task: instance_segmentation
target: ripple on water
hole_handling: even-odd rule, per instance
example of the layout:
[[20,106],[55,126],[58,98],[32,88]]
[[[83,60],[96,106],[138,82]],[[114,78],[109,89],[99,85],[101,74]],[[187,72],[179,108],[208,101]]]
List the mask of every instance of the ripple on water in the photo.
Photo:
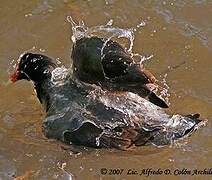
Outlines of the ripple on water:
[[10,179],[12,180],[15,175],[17,171],[14,164],[13,165],[13,161],[11,159],[7,159],[7,158],[1,155],[0,156],[0,179]]
[[3,118],[1,114],[0,117],[5,126],[10,129],[14,127],[16,122],[16,120],[12,115],[7,112],[5,112],[7,113],[3,115]]

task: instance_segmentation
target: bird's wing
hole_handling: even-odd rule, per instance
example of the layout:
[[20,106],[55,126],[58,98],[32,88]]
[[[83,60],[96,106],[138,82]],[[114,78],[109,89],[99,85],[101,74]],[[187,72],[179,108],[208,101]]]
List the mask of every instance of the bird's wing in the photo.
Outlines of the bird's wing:
[[101,47],[103,43],[101,39],[93,37],[94,38],[83,38],[77,41],[72,50],[72,55],[74,71],[74,75],[78,77],[81,81],[88,82],[92,82],[99,81],[104,79],[104,75],[101,62]]
[[115,82],[119,83],[123,82],[127,82],[131,84],[136,83],[145,84],[149,83],[153,83],[155,78],[154,77],[151,73],[141,67],[140,64],[136,64],[131,56],[121,45],[116,42],[112,41],[108,41],[103,50],[102,61],[102,65],[106,78],[108,78]]
[[150,89],[148,85],[154,85],[156,79],[155,78],[149,71],[144,69],[140,64],[136,64],[133,60],[133,59],[130,55],[121,45],[117,43],[112,41],[108,41],[108,42],[103,50],[102,66],[104,71],[105,76],[107,80],[107,83],[105,83],[110,89],[114,89],[134,92],[135,93],[147,99],[154,104],[167,109],[168,105],[164,102],[164,100],[159,97]]
[[82,81],[92,83],[101,83],[102,87],[108,88],[112,90],[119,90],[130,91],[148,99],[155,104],[161,107],[168,107],[165,102],[154,94],[146,85],[156,82],[153,75],[138,64],[136,64],[130,54],[118,43],[111,40],[107,40],[102,38],[94,37],[91,38],[85,38],[77,41],[73,49],[72,54],[74,70],[74,74]]

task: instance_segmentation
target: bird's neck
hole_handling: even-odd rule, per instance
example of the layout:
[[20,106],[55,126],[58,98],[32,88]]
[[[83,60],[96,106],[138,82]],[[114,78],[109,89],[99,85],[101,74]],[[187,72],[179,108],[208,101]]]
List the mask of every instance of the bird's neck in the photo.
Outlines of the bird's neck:
[[51,101],[50,97],[52,84],[51,82],[52,72],[56,67],[56,66],[54,63],[50,62],[48,62],[48,64],[39,68],[35,70],[37,72],[32,72],[31,77],[32,82],[33,80],[34,85],[37,95],[38,98],[40,102],[44,107],[47,112],[49,108],[51,103],[50,101]]
[[46,78],[42,79],[42,81],[38,81],[34,82],[34,87],[36,91],[37,95],[38,98],[41,104],[42,104],[46,111],[47,112],[50,106],[50,100],[51,84],[51,76],[48,77],[44,77]]

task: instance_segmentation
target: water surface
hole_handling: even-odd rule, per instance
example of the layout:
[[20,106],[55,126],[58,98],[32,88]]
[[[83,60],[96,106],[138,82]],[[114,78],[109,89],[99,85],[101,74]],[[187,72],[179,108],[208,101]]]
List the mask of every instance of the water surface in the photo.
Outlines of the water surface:
[[[90,0],[67,0],[61,1],[51,0],[15,1],[2,1],[0,8],[0,35],[1,39],[0,48],[0,137],[1,144],[0,149],[0,179],[13,179],[13,177],[23,177],[27,179],[72,179],[140,179],[140,176],[126,176],[126,171],[133,168],[137,170],[145,168],[164,169],[170,168],[173,172],[176,168],[199,169],[210,168],[212,160],[211,138],[212,118],[212,65],[211,61],[212,53],[212,5],[211,1],[203,0],[160,1],[155,0],[149,1],[127,0],[102,0],[98,1]],[[34,93],[32,84],[25,81],[7,85],[8,77],[8,69],[11,69],[11,61],[17,58],[22,52],[34,48],[36,52],[41,52],[61,61],[65,66],[69,67],[71,63],[70,57],[72,42],[70,41],[71,33],[70,23],[65,19],[69,14],[77,21],[83,20],[89,27],[105,24],[112,19],[113,26],[125,29],[136,28],[134,44],[132,51],[141,55],[153,57],[144,64],[150,69],[161,82],[166,77],[170,95],[169,100],[171,113],[187,114],[197,112],[201,114],[202,119],[209,119],[206,127],[200,129],[190,137],[172,147],[159,148],[153,147],[141,147],[129,152],[125,152],[113,150],[98,150],[80,147],[68,147],[56,141],[46,139],[42,133],[41,122],[45,115]],[[113,169],[118,168],[125,169],[124,174],[120,176],[101,175],[101,168]],[[181,175],[173,178],[186,179],[190,177]],[[210,176],[195,176],[199,179],[206,179]],[[141,22],[145,22],[145,26],[137,27]],[[150,176],[154,178],[162,178],[162,176]]]

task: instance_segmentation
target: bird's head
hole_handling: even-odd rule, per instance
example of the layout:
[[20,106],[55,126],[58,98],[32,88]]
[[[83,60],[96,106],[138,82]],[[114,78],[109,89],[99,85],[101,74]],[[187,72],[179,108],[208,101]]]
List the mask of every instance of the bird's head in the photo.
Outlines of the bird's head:
[[41,54],[26,53],[21,55],[20,56],[17,62],[17,64],[15,70],[15,72],[10,76],[10,80],[13,82],[24,79],[29,80],[31,80],[36,83],[37,82],[39,82],[51,76],[51,69],[56,67],[56,65],[57,64],[53,63],[52,59],[48,57]]

